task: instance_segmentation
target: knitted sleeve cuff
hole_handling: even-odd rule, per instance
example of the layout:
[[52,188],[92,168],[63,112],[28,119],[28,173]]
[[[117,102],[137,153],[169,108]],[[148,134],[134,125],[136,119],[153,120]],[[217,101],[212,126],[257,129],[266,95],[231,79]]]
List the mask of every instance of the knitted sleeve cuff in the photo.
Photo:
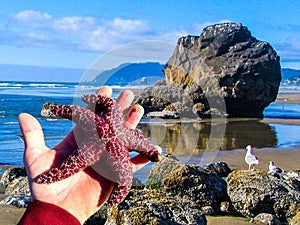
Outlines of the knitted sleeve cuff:
[[67,225],[65,224],[72,225],[80,225],[80,224],[79,220],[70,213],[64,209],[61,208],[53,204],[48,203],[40,201],[34,201],[30,203],[29,204],[23,216],[19,222],[18,225]]

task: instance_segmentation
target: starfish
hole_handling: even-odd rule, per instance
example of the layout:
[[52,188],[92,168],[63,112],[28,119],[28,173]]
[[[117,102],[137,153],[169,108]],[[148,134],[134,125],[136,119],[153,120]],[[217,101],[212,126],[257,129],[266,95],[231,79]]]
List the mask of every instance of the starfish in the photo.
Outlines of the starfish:
[[84,137],[75,150],[60,164],[43,173],[36,178],[36,183],[45,183],[47,184],[59,181],[67,178],[78,172],[83,170],[89,166],[96,165],[101,157],[106,157],[104,161],[109,163],[113,172],[118,173],[118,178],[115,182],[115,185],[108,201],[108,206],[117,205],[125,198],[129,191],[132,184],[133,173],[128,149],[144,154],[150,161],[158,162],[160,158],[160,154],[157,148],[152,145],[141,133],[133,129],[127,128],[124,124],[121,107],[114,99],[94,94],[82,95],[82,100],[88,104],[87,108],[74,105],[60,105],[52,103],[46,103],[46,108],[52,112],[44,115],[51,115],[71,120],[79,126],[84,133]]

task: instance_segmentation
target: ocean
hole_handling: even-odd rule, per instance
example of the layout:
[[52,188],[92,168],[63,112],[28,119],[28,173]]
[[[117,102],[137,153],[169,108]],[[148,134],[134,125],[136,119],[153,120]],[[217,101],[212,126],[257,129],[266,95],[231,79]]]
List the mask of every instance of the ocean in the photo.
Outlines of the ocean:
[[[53,102],[61,104],[71,104],[84,93],[95,93],[98,87],[90,86],[81,86],[76,83],[63,83],[23,82],[15,82],[0,82],[0,166],[23,166],[23,159],[24,145],[17,118],[18,115],[23,112],[29,113],[38,119],[43,129],[47,146],[53,147],[61,141],[64,137],[73,127],[73,123],[67,120],[61,119],[53,119],[43,118],[40,114],[41,106],[46,102]],[[228,120],[226,126],[220,145],[220,150],[231,150],[244,148],[247,144],[251,143],[258,148],[288,148],[300,145],[300,126],[295,125],[271,123],[267,124],[256,120]],[[153,142],[162,146],[164,152],[181,151],[177,156],[185,158],[193,154],[201,153],[201,149],[205,149],[206,142],[202,140],[209,140],[212,128],[209,123],[201,122],[188,123],[188,122],[173,123],[163,120],[142,120],[138,128],[142,130],[147,137]],[[266,119],[276,120],[281,119],[300,119],[300,104],[284,104],[272,103],[266,109],[264,113]],[[122,87],[114,87],[113,97],[116,98],[119,92]],[[188,148],[193,150],[191,152],[185,153]],[[194,143],[193,147],[186,143]],[[143,171],[139,176],[144,177]],[[0,174],[4,172],[0,169]]]

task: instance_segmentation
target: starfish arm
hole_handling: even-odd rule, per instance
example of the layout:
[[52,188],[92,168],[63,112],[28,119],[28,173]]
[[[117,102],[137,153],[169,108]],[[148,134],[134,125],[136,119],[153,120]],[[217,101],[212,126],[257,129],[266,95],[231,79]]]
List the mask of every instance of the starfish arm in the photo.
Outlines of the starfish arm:
[[141,133],[135,130],[131,129],[125,128],[127,130],[124,130],[122,139],[124,139],[125,143],[126,146],[134,151],[144,154],[150,161],[157,162],[159,161],[159,158],[160,154],[157,148],[156,148],[151,144],[149,140],[144,137]]
[[67,159],[66,159],[59,165],[52,168],[44,173],[40,175],[36,178],[37,183],[51,183],[59,181],[67,178],[80,171],[84,170],[84,169],[92,164],[100,158],[103,152],[103,149],[98,147],[100,146],[96,143],[90,144],[90,143],[86,145],[74,150],[71,155],[69,155]]
[[107,150],[109,154],[108,163],[111,167],[112,172],[110,175],[110,180],[114,181],[115,185],[113,190],[108,201],[108,205],[110,206],[118,204],[125,198],[131,188],[133,175],[130,157],[127,148],[121,144],[117,138],[113,138],[107,145]]
[[79,106],[71,105],[63,105],[51,104],[50,107],[52,113],[57,116],[63,118],[71,120],[79,126],[84,132],[89,133],[92,131],[95,131],[97,127],[100,127],[105,126],[106,123],[103,118],[100,117],[88,109]]
[[116,166],[115,168],[116,170],[115,171],[119,173],[119,182],[115,182],[115,185],[113,190],[108,201],[108,206],[110,206],[118,204],[124,200],[130,190],[130,189],[132,185],[133,174],[129,156],[128,157],[125,161],[124,158],[117,163],[114,163],[113,167]]
[[129,192],[131,187],[132,181],[131,179],[131,183],[129,187],[129,185],[122,185],[115,183],[115,185],[113,191],[110,196],[107,203],[109,207],[116,205],[122,202],[125,198]]

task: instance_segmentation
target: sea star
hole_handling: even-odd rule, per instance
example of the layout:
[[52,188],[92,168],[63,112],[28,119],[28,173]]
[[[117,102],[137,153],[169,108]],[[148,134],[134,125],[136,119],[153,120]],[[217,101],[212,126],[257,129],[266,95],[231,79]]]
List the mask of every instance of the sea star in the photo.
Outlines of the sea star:
[[113,191],[108,201],[109,206],[119,204],[125,197],[129,191],[132,184],[132,168],[128,150],[133,150],[143,154],[151,161],[155,162],[159,161],[160,155],[158,149],[151,144],[141,133],[133,129],[130,129],[125,126],[120,105],[114,99],[94,94],[82,95],[82,100],[88,104],[88,108],[84,108],[80,106],[70,105],[59,105],[51,103],[46,103],[48,109],[53,115],[71,120],[77,124],[81,128],[85,135],[83,140],[73,152],[61,164],[54,167],[40,175],[36,179],[37,183],[44,183],[48,184],[65,179],[82,170],[96,163],[103,156],[108,157],[104,160],[111,165],[111,169],[119,175],[118,180],[115,184]]

